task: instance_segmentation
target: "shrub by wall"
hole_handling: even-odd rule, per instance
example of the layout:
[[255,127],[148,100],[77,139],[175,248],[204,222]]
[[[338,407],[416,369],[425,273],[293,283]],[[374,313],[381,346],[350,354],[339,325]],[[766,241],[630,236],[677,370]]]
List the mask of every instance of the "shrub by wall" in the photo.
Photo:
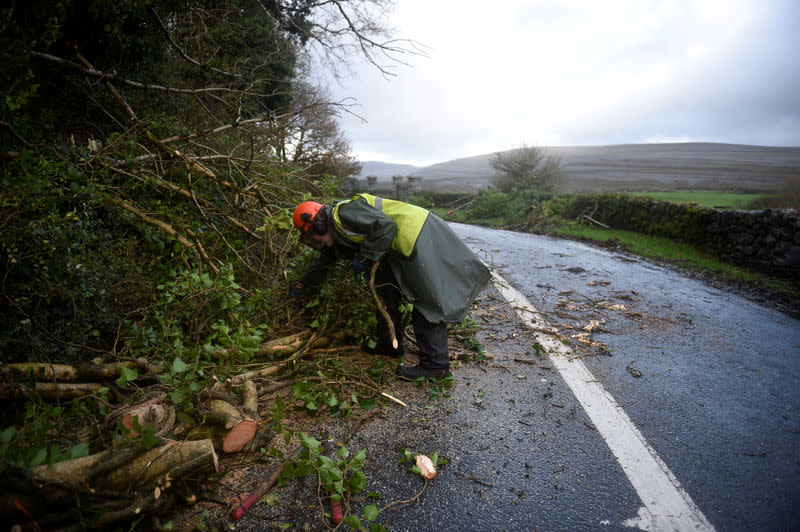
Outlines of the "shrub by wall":
[[613,228],[625,229],[684,241],[732,263],[763,272],[800,280],[800,213],[793,210],[732,211],[711,209],[692,204],[683,205],[621,195],[607,195],[591,196],[580,195],[551,200],[553,210],[562,217],[586,220],[586,215]]

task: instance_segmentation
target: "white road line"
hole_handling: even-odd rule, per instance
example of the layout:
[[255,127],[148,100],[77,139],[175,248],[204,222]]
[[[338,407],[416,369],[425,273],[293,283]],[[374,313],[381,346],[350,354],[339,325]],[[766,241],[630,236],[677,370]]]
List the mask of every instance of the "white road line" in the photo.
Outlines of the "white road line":
[[535,331],[538,329],[556,332],[523,295],[493,271],[494,284],[526,324],[533,329],[538,341],[547,351],[551,361],[580,403],[616,458],[644,505],[638,512],[638,516],[624,522],[623,525],[650,531],[714,531],[713,527],[683,489],[676,478],[645,439],[621,407],[593,376],[580,359],[569,359],[572,350],[554,336]]

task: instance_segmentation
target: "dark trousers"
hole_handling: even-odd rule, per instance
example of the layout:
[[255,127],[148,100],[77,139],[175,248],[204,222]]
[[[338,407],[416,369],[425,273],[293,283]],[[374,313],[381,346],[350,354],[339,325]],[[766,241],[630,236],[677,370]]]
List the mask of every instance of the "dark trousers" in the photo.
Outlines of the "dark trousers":
[[[443,322],[434,323],[427,320],[421,312],[415,307],[411,314],[411,321],[420,355],[420,366],[431,369],[442,369],[449,368],[449,358],[447,328],[447,324]],[[376,273],[375,280],[376,291],[384,303],[384,306],[392,320],[399,345],[399,352],[403,351],[403,332],[407,323],[399,309],[400,304],[405,302],[405,298],[390,267],[386,263],[381,263]],[[388,329],[382,316],[378,312],[378,330],[379,340],[378,345],[391,349],[391,342]]]

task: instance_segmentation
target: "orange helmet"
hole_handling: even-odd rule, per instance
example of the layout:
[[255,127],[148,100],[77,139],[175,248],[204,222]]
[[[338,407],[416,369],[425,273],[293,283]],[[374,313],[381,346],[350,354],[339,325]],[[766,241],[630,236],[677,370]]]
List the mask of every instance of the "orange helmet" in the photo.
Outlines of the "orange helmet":
[[294,211],[293,216],[293,225],[302,232],[308,232],[311,227],[313,221],[317,214],[324,206],[320,204],[312,201],[305,201],[298,206]]

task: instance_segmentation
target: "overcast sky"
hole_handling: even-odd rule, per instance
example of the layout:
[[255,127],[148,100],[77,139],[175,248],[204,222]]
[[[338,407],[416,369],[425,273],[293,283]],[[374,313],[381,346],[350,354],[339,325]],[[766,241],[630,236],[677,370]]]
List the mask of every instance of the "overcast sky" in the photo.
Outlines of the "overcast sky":
[[399,0],[386,24],[395,28],[395,37],[412,39],[427,46],[427,57],[405,56],[411,66],[399,66],[389,81],[370,65],[356,64],[351,75],[329,86],[335,98],[355,97],[360,105],[353,109],[367,121],[344,115],[342,124],[358,159],[423,165],[529,145],[544,146],[599,145],[627,143],[701,141],[767,145],[800,146],[800,0],[481,0]]

